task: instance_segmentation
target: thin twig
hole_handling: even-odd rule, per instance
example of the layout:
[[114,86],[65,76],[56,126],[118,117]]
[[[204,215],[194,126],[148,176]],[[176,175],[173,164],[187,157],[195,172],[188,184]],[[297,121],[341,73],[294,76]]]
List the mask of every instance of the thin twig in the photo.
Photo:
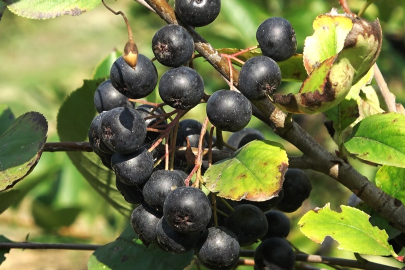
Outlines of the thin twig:
[[155,13],[156,13],[154,9],[149,6],[144,0],[135,0],[135,1],[149,9],[151,11]]
[[378,85],[381,92],[383,98],[387,106],[387,108],[389,112],[397,112],[395,99],[395,95],[394,95],[390,92],[383,76],[377,64],[375,62],[374,67],[374,77]]
[[76,151],[93,152],[93,150],[89,142],[47,142],[49,143],[45,143],[45,144],[42,151],[45,152],[49,152],[68,151]]

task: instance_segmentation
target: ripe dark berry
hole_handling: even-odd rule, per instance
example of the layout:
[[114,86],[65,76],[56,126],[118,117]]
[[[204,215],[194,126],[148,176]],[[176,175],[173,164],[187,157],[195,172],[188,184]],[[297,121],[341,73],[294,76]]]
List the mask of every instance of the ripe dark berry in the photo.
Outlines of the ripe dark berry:
[[159,93],[162,100],[167,104],[172,107],[176,109],[187,110],[192,108],[199,104],[204,94],[204,83],[202,77],[198,73],[198,72],[191,68],[182,66],[182,67],[175,68],[171,69],[164,73],[160,80],[159,87]]
[[102,140],[102,138],[101,121],[106,112],[102,112],[95,117],[92,122],[89,129],[88,134],[89,141],[92,147],[94,152],[100,156],[99,154],[100,152],[102,153],[111,154],[114,152],[109,148],[108,148]]
[[185,185],[184,182],[185,178],[179,173],[175,171],[159,170],[153,172],[151,176],[147,181],[143,189],[144,198],[147,204],[154,209],[160,212],[164,211],[163,210],[163,206],[167,196],[176,188]]
[[[187,140],[189,143],[191,148],[192,147],[198,147],[201,131],[202,127],[201,123],[193,119],[186,119],[179,122],[179,126],[177,134],[176,145],[179,146],[187,146]],[[209,136],[207,132],[206,133],[204,137],[204,142],[203,147],[207,147],[208,145]]]
[[290,231],[290,221],[287,216],[283,213],[278,211],[270,211],[265,213],[266,218],[268,223],[268,230],[265,236],[261,237],[261,241],[262,240],[272,237],[275,237],[286,238],[288,235]]
[[273,237],[265,240],[258,246],[255,252],[254,258],[255,264],[255,269],[260,270],[271,269],[275,269],[292,270],[294,266],[296,257],[294,251],[286,240],[282,238]]
[[239,258],[240,248],[237,237],[232,231],[227,228],[218,226],[219,227],[212,227],[205,231],[203,235],[201,236],[196,248],[198,258],[202,264],[210,269],[233,269]]
[[285,175],[285,179],[283,183],[284,196],[282,200],[277,204],[277,208],[282,211],[288,213],[296,211],[302,204],[310,195],[312,188],[311,182],[303,171],[298,169],[288,169]]
[[162,64],[166,66],[173,67],[178,67],[187,63],[191,58],[193,54],[194,50],[194,43],[193,39],[189,33],[182,27],[178,25],[170,24],[163,27],[156,32],[152,39],[152,49],[155,56],[158,61]]
[[120,92],[127,97],[136,99],[145,97],[152,93],[155,88],[157,84],[158,78],[156,67],[155,68],[154,64],[145,56],[139,53],[137,63],[135,69],[129,66],[122,57],[122,56],[117,59],[112,66],[110,72],[110,79],[113,86],[115,88]]
[[278,17],[274,17],[266,20],[258,27],[256,34],[256,38],[260,46],[263,55],[267,56],[271,58],[276,61],[282,61],[286,60],[292,56],[296,52],[297,44],[295,32],[292,26],[289,21],[283,18]]
[[139,204],[144,202],[144,200],[142,190],[142,185],[138,186],[130,185],[128,185],[124,183],[118,179],[116,179],[116,185],[117,189],[128,203],[133,204]]
[[172,229],[167,223],[164,218],[161,218],[157,225],[156,230],[157,236],[157,240],[160,246],[167,251],[174,253],[185,253],[195,248],[197,244],[200,235],[199,233],[195,234],[186,234],[178,232]]
[[207,25],[214,21],[219,14],[221,6],[221,1],[219,0],[175,0],[175,9],[176,13],[184,23],[196,27],[206,26]]
[[252,108],[251,104],[247,98],[240,93],[235,91],[225,90],[220,90],[212,94],[208,100],[206,109],[208,118],[213,125],[222,130],[227,131],[235,132],[240,130],[246,126],[249,122],[251,118],[252,114]]
[[99,157],[103,165],[109,169],[112,170],[111,161],[112,154],[108,154],[104,152],[100,151],[101,150],[97,148],[93,148],[94,153]]
[[124,183],[128,185],[138,185],[142,184],[148,180],[151,175],[153,171],[154,164],[152,154],[148,150],[143,147],[141,147],[133,152],[129,154],[121,154],[117,153],[113,154],[111,161],[112,167],[118,179]]
[[237,149],[238,149],[250,142],[254,140],[264,140],[265,138],[263,134],[259,131],[255,129],[251,128],[245,128],[241,130],[232,134],[229,138],[227,142],[229,145]]
[[211,218],[211,214],[212,212],[210,202],[204,193],[199,189],[192,187],[187,187],[183,186],[175,189],[166,198],[163,209],[164,217],[168,224],[175,230],[184,233],[196,233],[205,229]]
[[263,212],[257,207],[252,205],[246,204],[235,206],[233,211],[226,221],[225,226],[234,232],[238,239],[239,243],[241,247],[250,245],[256,242],[258,239],[266,234],[268,228],[267,221]]
[[117,107],[127,107],[134,108],[133,104],[129,102],[127,97],[122,94],[117,90],[113,87],[110,80],[106,80],[101,84],[99,86],[95,92],[94,99],[94,104],[97,111],[99,113],[110,110]]
[[157,237],[156,232],[157,225],[162,216],[159,212],[152,210],[147,204],[143,203],[134,209],[131,215],[131,224],[134,230],[138,235],[141,240],[146,246],[153,242],[157,241]]
[[146,128],[144,119],[141,116],[135,109],[120,107],[106,112],[101,121],[102,140],[110,149],[117,153],[126,154],[133,152],[143,144],[146,136]]
[[250,100],[258,100],[270,95],[278,88],[281,82],[281,72],[279,67],[276,62],[272,59],[266,56],[258,56],[248,59],[240,70],[239,83],[239,88],[240,92],[244,95]]

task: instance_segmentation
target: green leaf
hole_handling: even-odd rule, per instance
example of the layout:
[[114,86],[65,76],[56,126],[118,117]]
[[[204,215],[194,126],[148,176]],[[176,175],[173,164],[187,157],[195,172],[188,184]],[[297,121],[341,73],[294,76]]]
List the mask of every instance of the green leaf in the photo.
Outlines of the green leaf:
[[35,221],[35,223],[46,230],[56,229],[62,226],[70,226],[75,220],[78,215],[82,209],[79,207],[67,207],[56,209],[49,205],[43,203],[38,199],[33,201],[32,206],[32,215]]
[[9,10],[17,15],[27,18],[32,19],[48,19],[57,17],[65,15],[69,15],[76,16],[88,11],[92,9],[102,2],[98,0],[67,0],[61,1],[53,0],[49,1],[37,0],[13,0],[11,4],[8,6]]
[[[88,130],[92,121],[96,114],[93,102],[94,98],[94,93],[98,86],[103,80],[85,80],[83,86],[75,91],[67,97],[60,109],[57,118],[57,130],[61,141],[88,141]],[[113,172],[105,167],[101,162],[100,158],[95,153],[81,152],[67,152],[69,157],[78,170],[98,193],[109,203],[122,214],[129,217],[133,209],[123,198],[115,186],[115,176]]]
[[0,105],[0,136],[5,132],[15,119],[15,117],[11,110],[7,105],[1,104]]
[[347,138],[344,144],[349,153],[354,154],[357,158],[379,164],[401,167],[405,167],[405,146],[404,142],[405,138],[405,116],[394,113],[388,113],[384,114],[375,114],[364,119],[355,126],[354,126],[352,134]]
[[121,56],[123,54],[116,49],[112,51],[111,50],[110,54],[97,64],[96,68],[94,69],[93,74],[92,76],[93,80],[106,78],[110,76],[110,71],[111,67],[117,58]]
[[402,168],[384,165],[377,171],[375,179],[375,184],[382,190],[388,194],[400,200],[404,205],[405,203],[405,168]]
[[[5,254],[10,252],[10,249],[0,249],[0,266],[6,259]],[[0,243],[11,243],[14,242],[8,239],[2,235],[0,235]]]
[[309,74],[321,63],[327,59],[339,53],[343,49],[345,40],[353,25],[352,19],[344,15],[334,15],[329,13],[320,15],[314,20],[313,24],[314,34],[305,39],[304,50],[304,65],[307,72]]
[[232,1],[221,1],[221,12],[225,17],[239,32],[243,42],[247,44],[252,44],[255,42],[257,42],[255,36],[257,29],[261,22],[268,18],[268,15],[263,8],[262,10],[258,5],[252,5],[249,1],[241,0],[236,0]]
[[48,129],[48,125],[46,120],[42,114],[35,112],[29,112],[17,118],[13,123],[0,137],[0,191],[10,188],[30,173],[37,163],[41,155],[41,151],[45,143]]
[[105,269],[118,270],[146,269],[161,270],[181,270],[188,266],[192,260],[194,251],[183,254],[174,254],[160,250],[155,244],[151,244],[147,247],[140,243],[137,236],[131,226],[127,226],[121,235],[114,241],[97,249],[91,256],[88,262],[88,269],[91,270]]
[[[307,77],[306,71],[303,65],[303,54],[295,54],[290,58],[286,60],[281,62],[277,62],[278,65],[281,71],[282,77],[282,81],[300,82],[304,81]],[[262,55],[261,51],[258,49],[253,50],[245,52],[237,56],[237,58],[245,62],[250,58]],[[216,50],[220,53],[227,54],[233,54],[241,51],[243,49],[229,48],[222,48]],[[241,63],[232,59],[233,64],[241,67],[242,65]]]
[[15,202],[18,198],[20,191],[15,189],[11,189],[9,190],[8,190],[0,192],[0,214],[2,213]]
[[238,201],[244,199],[254,201],[265,201],[277,196],[282,187],[284,176],[288,166],[288,160],[286,152],[281,144],[275,142],[265,141],[254,141],[247,144],[234,153],[231,157],[216,163],[209,168],[205,173],[203,178],[206,188],[214,193],[218,192],[218,196]]
[[357,253],[371,255],[378,255],[385,256],[395,254],[392,248],[387,242],[388,236],[386,232],[377,228],[372,226],[369,221],[369,215],[355,208],[341,205],[342,212],[340,213],[331,210],[329,203],[322,209],[317,208],[306,213],[300,220],[298,224],[302,233],[316,243],[322,243],[326,236],[330,236],[339,243],[339,249],[341,249]]

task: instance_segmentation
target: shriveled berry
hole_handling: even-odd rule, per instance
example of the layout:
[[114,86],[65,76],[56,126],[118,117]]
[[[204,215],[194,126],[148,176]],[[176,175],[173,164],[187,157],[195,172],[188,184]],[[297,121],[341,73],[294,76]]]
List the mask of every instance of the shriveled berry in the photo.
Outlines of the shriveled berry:
[[106,112],[101,122],[102,140],[110,149],[117,153],[126,154],[133,152],[143,144],[146,136],[146,128],[144,119],[141,116],[135,109],[120,107]]

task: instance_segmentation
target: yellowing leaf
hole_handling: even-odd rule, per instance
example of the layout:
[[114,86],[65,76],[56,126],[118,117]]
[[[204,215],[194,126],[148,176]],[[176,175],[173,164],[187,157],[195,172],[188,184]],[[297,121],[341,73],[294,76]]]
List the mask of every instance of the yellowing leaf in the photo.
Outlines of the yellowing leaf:
[[388,243],[388,236],[385,231],[372,226],[369,221],[370,216],[358,209],[343,205],[341,206],[342,212],[340,213],[331,210],[329,203],[325,207],[308,211],[301,219],[298,224],[302,233],[316,243],[322,243],[325,237],[329,236],[339,243],[339,249],[341,249],[357,253],[369,255],[379,255],[384,256],[392,254],[396,255],[392,248]]

